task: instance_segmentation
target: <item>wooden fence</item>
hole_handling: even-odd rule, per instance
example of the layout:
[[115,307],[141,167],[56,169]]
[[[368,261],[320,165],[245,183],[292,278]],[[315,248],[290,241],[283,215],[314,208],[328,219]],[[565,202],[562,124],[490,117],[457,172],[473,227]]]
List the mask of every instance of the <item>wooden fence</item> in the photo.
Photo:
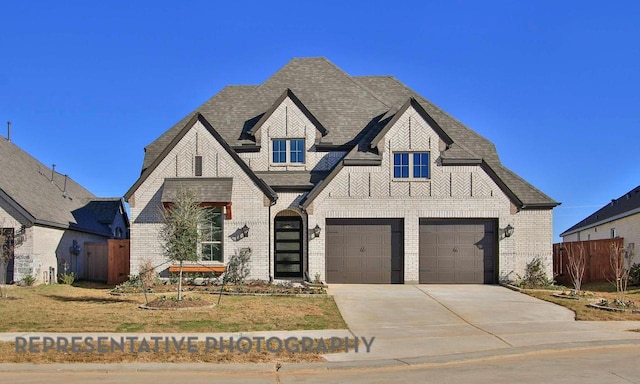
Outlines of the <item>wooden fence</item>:
[[582,281],[583,283],[596,282],[606,282],[611,280],[613,276],[613,272],[610,259],[611,251],[611,247],[616,245],[623,249],[624,245],[624,238],[617,238],[613,239],[608,239],[557,243],[553,245],[553,270],[557,283],[571,287],[572,283],[569,271],[569,266],[568,257],[569,253],[577,255],[580,246],[584,247],[586,258],[586,263],[585,270]]
[[86,254],[85,273],[85,279],[90,281],[103,282],[112,285],[118,284],[128,280],[130,271],[130,251],[129,240],[108,240],[108,243],[98,243],[86,242],[84,245]]
[[111,285],[119,284],[129,279],[130,269],[130,240],[108,240],[108,252],[109,256],[108,265],[108,278],[107,283]]

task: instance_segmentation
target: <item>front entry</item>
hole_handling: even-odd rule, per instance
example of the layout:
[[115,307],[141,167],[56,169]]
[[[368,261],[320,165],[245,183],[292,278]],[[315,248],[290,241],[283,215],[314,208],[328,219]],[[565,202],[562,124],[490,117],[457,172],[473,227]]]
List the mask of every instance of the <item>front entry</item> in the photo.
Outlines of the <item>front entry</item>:
[[301,217],[291,216],[275,217],[275,231],[274,258],[275,264],[274,268],[275,272],[275,278],[303,277],[303,227]]

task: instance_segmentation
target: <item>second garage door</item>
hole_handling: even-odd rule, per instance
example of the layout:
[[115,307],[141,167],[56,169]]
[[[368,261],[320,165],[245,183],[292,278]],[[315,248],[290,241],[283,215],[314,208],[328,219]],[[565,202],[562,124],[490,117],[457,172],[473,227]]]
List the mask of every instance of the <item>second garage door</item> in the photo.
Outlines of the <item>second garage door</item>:
[[438,220],[420,219],[419,246],[419,283],[459,283],[492,284],[496,282],[497,261],[497,243],[496,224],[495,220],[468,220]]
[[361,284],[384,283],[403,283],[403,219],[326,219],[326,278],[328,283],[357,283]]

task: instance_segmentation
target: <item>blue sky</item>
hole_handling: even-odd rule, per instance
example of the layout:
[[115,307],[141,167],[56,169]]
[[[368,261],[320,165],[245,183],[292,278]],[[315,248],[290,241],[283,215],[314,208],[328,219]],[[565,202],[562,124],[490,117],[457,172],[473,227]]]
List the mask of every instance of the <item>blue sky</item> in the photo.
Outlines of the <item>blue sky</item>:
[[5,121],[13,121],[12,141],[46,164],[52,164],[99,196],[122,196],[140,174],[143,147],[227,84],[260,84],[293,57],[324,56],[351,75],[393,75],[473,129],[495,143],[504,164],[563,205],[554,210],[554,242],[558,234],[608,202],[640,184],[640,170],[637,164],[640,130],[640,3],[633,1],[606,3],[599,1],[412,1],[394,2],[298,1],[242,2],[186,1],[6,1],[0,2],[0,133],[6,136]]

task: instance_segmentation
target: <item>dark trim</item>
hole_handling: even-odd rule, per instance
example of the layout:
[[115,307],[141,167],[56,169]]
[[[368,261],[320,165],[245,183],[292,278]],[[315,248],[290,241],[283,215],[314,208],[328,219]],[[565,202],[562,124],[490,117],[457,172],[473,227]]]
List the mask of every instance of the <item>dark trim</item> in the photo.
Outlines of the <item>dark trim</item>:
[[442,165],[446,166],[449,165],[481,165],[483,161],[481,158],[477,159],[453,159],[441,158],[442,162]]
[[36,221],[36,218],[29,212],[24,208],[17,202],[7,194],[4,190],[0,188],[0,198],[3,198],[8,204],[29,221],[33,223],[37,222]]
[[240,153],[249,153],[260,152],[262,146],[250,144],[242,144],[244,145],[236,146],[231,146],[231,147],[235,152]]
[[219,143],[231,157],[273,203],[277,200],[277,193],[261,179],[257,177],[253,171],[248,166],[228,144],[205,118],[201,113],[196,113],[185,125],[181,131],[174,138],[171,142],[160,154],[148,168],[146,168],[140,177],[136,182],[126,193],[124,197],[128,201],[135,191],[139,188],[166,157],[169,153],[180,141],[193,126],[199,121]]
[[410,97],[408,101],[399,109],[379,133],[374,138],[371,142],[372,147],[378,146],[379,143],[386,134],[408,109],[411,105],[418,113],[431,127],[445,142],[448,146],[454,142],[451,138],[440,126],[426,111],[414,97]]
[[345,158],[343,161],[344,165],[349,166],[380,166],[382,163],[382,159],[351,159]]
[[354,144],[343,144],[321,143],[316,143],[315,146],[316,151],[321,152],[342,151],[350,151],[354,146]]
[[306,186],[284,185],[269,185],[277,192],[306,192],[310,191],[315,187],[312,185]]
[[262,116],[258,121],[248,132],[251,135],[255,136],[255,134],[282,103],[288,96],[294,103],[312,123],[321,134],[322,136],[326,136],[328,132],[324,126],[317,119],[295,95],[288,87]]

